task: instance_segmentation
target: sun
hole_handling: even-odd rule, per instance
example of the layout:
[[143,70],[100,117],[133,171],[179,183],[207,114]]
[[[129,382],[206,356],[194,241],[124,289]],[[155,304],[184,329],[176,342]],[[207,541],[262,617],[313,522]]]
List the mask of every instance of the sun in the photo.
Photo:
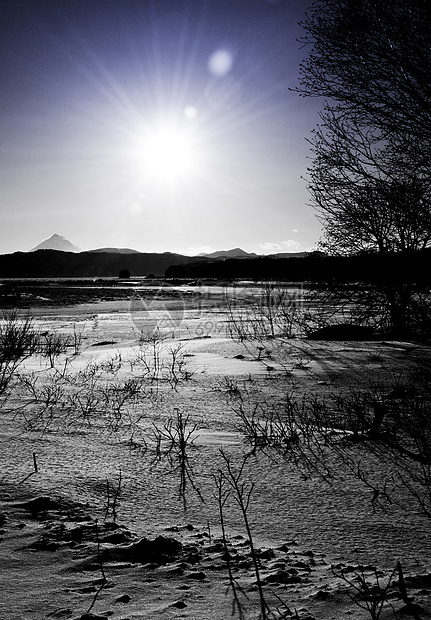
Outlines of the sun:
[[173,181],[181,179],[192,173],[196,165],[196,155],[191,137],[185,132],[175,128],[165,127],[154,131],[148,134],[144,141],[144,164],[145,174],[151,179],[162,181]]

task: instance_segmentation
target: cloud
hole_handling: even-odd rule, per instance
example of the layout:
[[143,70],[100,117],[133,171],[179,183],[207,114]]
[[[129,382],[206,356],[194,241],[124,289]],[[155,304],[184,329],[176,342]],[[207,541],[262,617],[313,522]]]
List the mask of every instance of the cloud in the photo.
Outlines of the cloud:
[[298,252],[296,251],[301,251],[301,243],[298,241],[290,239],[291,240],[283,241],[282,244],[284,251],[293,251]]
[[279,243],[267,242],[260,244],[260,248],[263,253],[268,253],[291,252],[297,252],[304,251],[302,247],[300,242],[295,240],[289,239],[290,240],[283,241]]
[[190,246],[185,249],[180,250],[179,253],[183,255],[194,256],[205,253],[206,254],[211,253],[215,251],[214,249],[208,246],[200,246],[196,247],[192,246]]
[[276,243],[271,243],[265,242],[267,243],[260,244],[260,249],[265,253],[273,253],[282,251],[282,247],[280,244]]

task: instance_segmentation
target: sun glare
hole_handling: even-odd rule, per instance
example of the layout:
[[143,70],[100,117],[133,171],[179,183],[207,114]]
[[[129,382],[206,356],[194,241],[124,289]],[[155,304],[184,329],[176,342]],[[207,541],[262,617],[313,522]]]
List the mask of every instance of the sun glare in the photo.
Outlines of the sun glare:
[[174,129],[168,129],[164,128],[149,135],[146,139],[144,145],[144,163],[145,171],[149,178],[165,181],[173,181],[184,177],[191,173],[195,164],[195,156],[192,143],[190,139],[186,134]]

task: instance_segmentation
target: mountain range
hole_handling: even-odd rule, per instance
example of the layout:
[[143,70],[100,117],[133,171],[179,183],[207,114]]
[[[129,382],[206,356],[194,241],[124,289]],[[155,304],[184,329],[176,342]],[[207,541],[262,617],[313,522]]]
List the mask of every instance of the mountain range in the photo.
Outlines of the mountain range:
[[95,251],[70,252],[48,249],[40,249],[32,252],[16,252],[12,254],[0,255],[0,278],[100,278],[104,277],[117,278],[121,272],[127,271],[133,277],[154,275],[162,277],[169,266],[194,262],[197,258],[167,252],[163,254],[134,252],[130,253]]
[[[335,281],[350,282],[399,282],[430,283],[431,271],[425,267],[431,265],[431,247],[421,251],[380,255],[372,253],[349,256],[328,256],[320,252],[285,254],[263,256],[249,255],[239,248],[214,253],[204,256],[187,256],[168,252],[160,253],[144,253],[125,248],[101,248],[90,251],[77,251],[75,245],[71,244],[74,250],[70,251],[55,249],[34,248],[32,252],[18,252],[0,255],[0,279],[13,278],[105,278],[152,276],[188,280],[221,279],[225,280],[240,279],[278,279],[292,282],[317,281],[331,282]],[[70,242],[56,234],[52,242],[63,247],[70,247]]]
[[[249,254],[239,248],[197,256],[188,256],[169,252],[159,253],[145,253],[127,248],[100,248],[88,251],[83,251],[61,235],[55,234],[27,252],[17,252],[10,254],[0,255],[0,278],[45,278],[118,277],[121,272],[128,272],[132,277],[145,276],[164,276],[170,268],[184,267],[190,264],[196,265],[199,272],[203,264],[217,263],[221,264],[235,259],[241,263],[253,262],[262,258],[253,253]],[[271,259],[283,261],[274,254]],[[296,258],[302,255],[292,254]]]
[[[32,252],[43,249],[47,249],[68,252],[82,252],[83,250],[59,234],[54,234],[30,250]],[[200,253],[198,257],[213,259],[240,258],[254,258],[258,256],[256,253],[249,253],[237,247],[230,250],[224,250],[207,253]],[[138,254],[142,252],[128,248],[107,247],[89,250],[92,252],[100,252],[126,254]],[[294,256],[298,257],[307,255],[307,252],[299,252],[295,253],[276,253],[271,256],[285,258]]]

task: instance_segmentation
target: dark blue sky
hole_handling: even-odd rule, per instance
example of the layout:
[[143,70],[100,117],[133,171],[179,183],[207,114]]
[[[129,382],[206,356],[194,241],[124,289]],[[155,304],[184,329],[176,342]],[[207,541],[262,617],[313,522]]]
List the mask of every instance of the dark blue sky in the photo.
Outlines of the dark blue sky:
[[3,1],[0,10],[0,136],[0,252],[28,249],[56,231],[84,249],[107,246],[127,246],[143,251],[174,251],[189,253],[239,246],[260,253],[309,249],[319,238],[319,226],[307,200],[306,183],[300,177],[306,172],[308,149],[306,138],[317,121],[318,102],[300,98],[289,90],[297,84],[299,64],[304,54],[296,40],[302,33],[298,25],[309,3],[303,0],[32,0]]

